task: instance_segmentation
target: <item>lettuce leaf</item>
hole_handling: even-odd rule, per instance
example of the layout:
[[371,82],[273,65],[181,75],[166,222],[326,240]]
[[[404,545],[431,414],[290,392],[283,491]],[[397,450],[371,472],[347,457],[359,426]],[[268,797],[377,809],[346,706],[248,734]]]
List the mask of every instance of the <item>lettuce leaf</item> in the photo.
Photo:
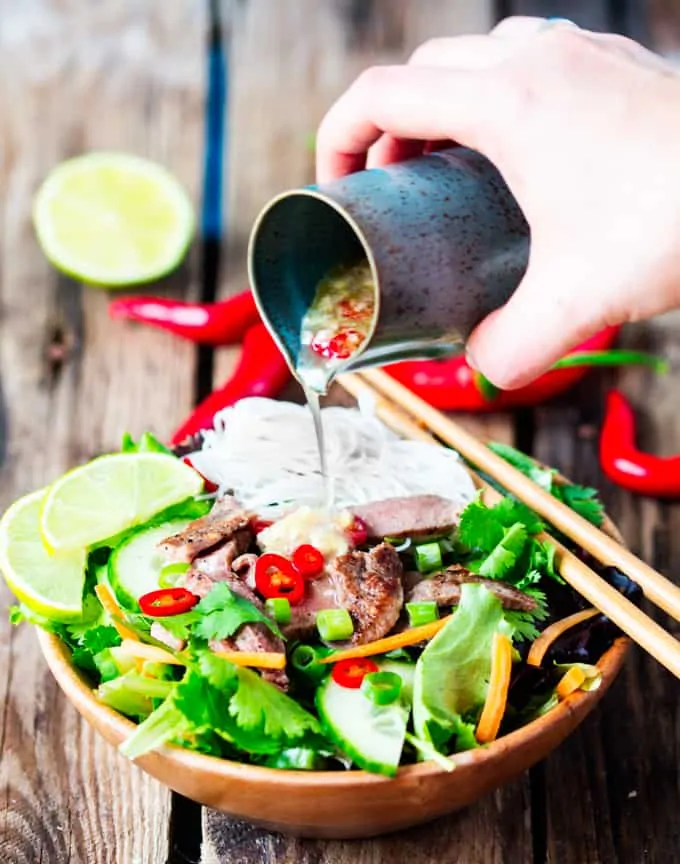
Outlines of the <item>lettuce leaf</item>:
[[451,620],[432,640],[422,653],[416,665],[413,701],[414,730],[418,738],[431,743],[442,753],[458,752],[478,746],[474,734],[475,722],[486,698],[491,667],[493,635],[503,624],[503,612],[501,602],[481,584],[464,584],[461,589],[461,600]]

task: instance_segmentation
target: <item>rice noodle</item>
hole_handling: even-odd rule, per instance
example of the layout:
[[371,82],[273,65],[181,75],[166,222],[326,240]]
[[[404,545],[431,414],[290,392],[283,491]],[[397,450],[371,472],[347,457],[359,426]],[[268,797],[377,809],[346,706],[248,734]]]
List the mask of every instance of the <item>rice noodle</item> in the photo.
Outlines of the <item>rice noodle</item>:
[[[244,506],[265,518],[277,518],[297,506],[323,507],[325,495],[312,419],[308,406],[261,398],[248,398],[216,415],[213,429],[205,432],[202,448],[189,456],[196,470],[219,487],[219,494],[231,491]],[[329,478],[332,484],[335,506],[340,509],[390,497],[424,493],[438,494],[463,507],[474,495],[474,485],[457,453],[438,445],[400,439],[372,414],[370,406],[365,403],[359,408],[325,407],[322,412]]]

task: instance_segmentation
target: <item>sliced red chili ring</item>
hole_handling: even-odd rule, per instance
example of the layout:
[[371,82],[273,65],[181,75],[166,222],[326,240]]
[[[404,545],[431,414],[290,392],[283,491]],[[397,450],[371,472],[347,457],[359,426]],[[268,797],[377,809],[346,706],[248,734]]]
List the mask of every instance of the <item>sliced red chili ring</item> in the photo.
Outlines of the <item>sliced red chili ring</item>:
[[301,602],[304,596],[305,590],[303,578],[288,559],[276,553],[266,553],[258,558],[255,567],[255,584],[259,593],[267,599],[286,598],[292,606]]
[[365,544],[368,538],[368,529],[366,524],[359,516],[354,516],[353,520],[346,532],[348,534],[350,541],[353,546],[359,546]]
[[139,598],[139,605],[143,614],[152,617],[167,617],[181,614],[188,611],[198,603],[200,598],[184,588],[177,587],[157,590],[146,594]]
[[310,544],[302,544],[294,550],[292,558],[293,564],[296,570],[305,578],[313,578],[319,575],[324,571],[325,561],[323,554],[317,548]]
[[351,689],[359,689],[366,675],[379,671],[377,664],[368,658],[354,658],[339,661],[333,665],[332,674],[332,678],[339,686]]

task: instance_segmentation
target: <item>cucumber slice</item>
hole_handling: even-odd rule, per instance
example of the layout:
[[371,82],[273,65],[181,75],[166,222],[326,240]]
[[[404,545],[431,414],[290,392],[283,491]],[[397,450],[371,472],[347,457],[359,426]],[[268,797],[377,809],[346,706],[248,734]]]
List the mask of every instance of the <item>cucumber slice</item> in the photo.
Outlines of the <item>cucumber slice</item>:
[[401,677],[402,681],[401,699],[411,707],[413,699],[413,690],[415,674],[415,664],[409,662],[394,660],[381,660],[377,662],[381,671],[389,671],[395,673]]
[[361,769],[394,777],[398,768],[403,748],[410,710],[401,700],[386,706],[376,706],[358,689],[341,688],[330,676],[316,692],[316,707],[328,735]]
[[120,603],[129,609],[138,610],[138,599],[145,594],[159,589],[159,577],[164,561],[157,548],[158,544],[167,537],[183,530],[191,520],[174,520],[151,527],[143,528],[133,534],[113,551],[108,564],[108,580]]

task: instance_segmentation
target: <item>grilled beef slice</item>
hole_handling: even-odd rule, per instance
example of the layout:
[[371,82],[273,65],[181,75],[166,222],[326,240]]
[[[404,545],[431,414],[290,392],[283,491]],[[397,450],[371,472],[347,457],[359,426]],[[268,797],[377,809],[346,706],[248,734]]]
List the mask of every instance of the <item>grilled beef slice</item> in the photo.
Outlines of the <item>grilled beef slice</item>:
[[[215,651],[241,651],[251,653],[267,652],[284,653],[285,648],[282,640],[273,634],[266,625],[258,623],[248,623],[241,626],[237,632],[228,639],[212,641],[208,646]],[[264,607],[262,602],[241,578],[232,573],[221,580],[226,582],[230,590],[263,611]],[[198,594],[197,587],[202,591],[207,584],[208,590],[198,596],[205,596],[214,583],[206,574],[192,568],[187,575],[185,582],[186,589]],[[285,670],[261,670],[261,677],[285,691],[288,686],[288,679]]]
[[168,561],[190,563],[200,555],[232,540],[237,541],[237,535],[241,535],[237,545],[231,556],[231,560],[243,551],[247,549],[253,536],[249,526],[250,516],[232,496],[225,496],[216,502],[211,511],[205,516],[191,522],[183,531],[164,539],[158,546]]
[[307,582],[305,597],[301,603],[291,607],[291,621],[281,629],[287,639],[292,641],[311,638],[317,635],[316,624],[316,615],[319,610],[339,607],[335,585],[329,577],[325,576]]
[[360,644],[370,642],[383,637],[392,629],[399,617],[403,602],[402,572],[403,568],[397,553],[391,545],[382,543],[368,552],[354,551],[336,558],[329,567],[330,578],[335,588],[338,606],[348,610],[355,625],[352,644]]
[[406,602],[413,602],[434,601],[440,606],[449,606],[456,605],[460,602],[461,586],[466,583],[474,583],[481,584],[501,600],[503,607],[507,609],[531,612],[536,608],[536,601],[525,593],[502,581],[483,578],[472,573],[461,565],[452,565],[445,570],[430,577],[423,578],[407,591]]
[[369,503],[351,508],[351,512],[365,522],[370,539],[410,537],[419,537],[447,533],[457,524],[460,510],[453,502],[440,496],[424,494],[404,497],[397,497]]
[[[206,596],[216,582],[225,582],[233,592],[263,611],[263,604],[246,582],[247,572],[235,573],[231,567],[247,552],[253,537],[249,524],[250,516],[231,495],[217,501],[209,514],[189,524],[185,530],[162,541],[159,548],[171,560],[188,562],[192,564],[183,581],[184,587],[201,598]],[[249,623],[241,626],[231,638],[210,643],[211,650],[219,651],[272,652],[281,653],[285,651],[283,641],[272,633],[264,624]],[[285,670],[262,670],[262,677],[283,690],[288,688],[288,679]]]

